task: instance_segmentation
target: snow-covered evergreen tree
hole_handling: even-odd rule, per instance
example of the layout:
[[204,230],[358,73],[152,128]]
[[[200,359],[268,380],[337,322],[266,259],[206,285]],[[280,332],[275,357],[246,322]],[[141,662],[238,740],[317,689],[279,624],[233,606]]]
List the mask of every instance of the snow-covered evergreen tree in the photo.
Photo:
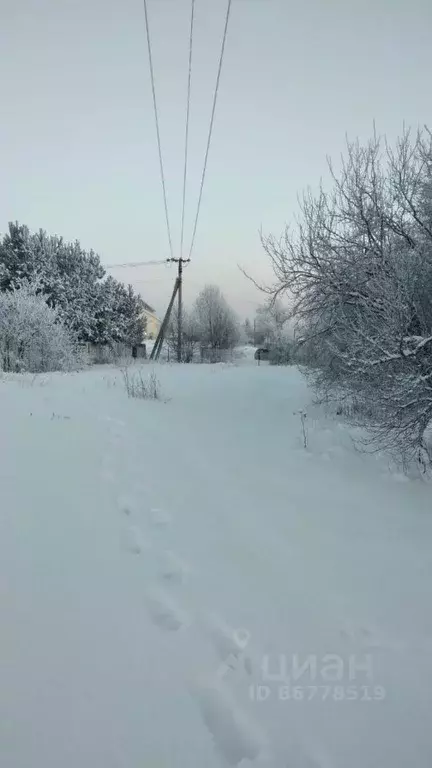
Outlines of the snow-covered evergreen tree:
[[45,271],[46,266],[45,260],[41,254],[36,252],[35,247],[34,237],[26,226],[20,225],[16,222],[9,224],[9,231],[4,236],[0,244],[0,291],[10,290],[13,286],[19,284],[21,280],[30,279],[35,275],[37,271]]
[[132,346],[137,345],[143,342],[146,326],[146,319],[144,313],[144,302],[140,295],[136,294],[130,284],[125,288],[122,283],[122,300],[119,308],[123,319],[122,328],[122,341]]
[[48,306],[56,309],[61,319],[78,341],[108,344],[123,342],[132,345],[142,342],[145,324],[143,317],[144,305],[139,295],[135,294],[131,286],[126,286],[110,277],[105,279],[105,271],[97,254],[85,251],[78,241],[67,243],[61,237],[49,235],[42,230],[32,234],[27,227],[11,222],[8,232],[0,243],[0,291],[8,291],[26,279],[38,279],[38,290],[44,293]]

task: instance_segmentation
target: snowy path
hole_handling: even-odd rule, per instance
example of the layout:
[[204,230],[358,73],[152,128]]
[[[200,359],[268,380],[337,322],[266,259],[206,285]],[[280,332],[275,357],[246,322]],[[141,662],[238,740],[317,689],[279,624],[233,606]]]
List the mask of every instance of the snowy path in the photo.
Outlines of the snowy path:
[[[140,766],[261,766],[302,768],[431,767],[430,713],[432,709],[432,488],[388,473],[385,459],[355,454],[346,427],[327,421],[313,406],[308,408],[309,451],[302,448],[298,410],[309,403],[309,394],[297,371],[245,366],[158,368],[168,403],[127,400],[118,371],[100,370],[32,382],[0,381],[0,589],[2,633],[0,639],[0,758],[7,768],[133,768]],[[311,666],[295,676],[308,658]]]

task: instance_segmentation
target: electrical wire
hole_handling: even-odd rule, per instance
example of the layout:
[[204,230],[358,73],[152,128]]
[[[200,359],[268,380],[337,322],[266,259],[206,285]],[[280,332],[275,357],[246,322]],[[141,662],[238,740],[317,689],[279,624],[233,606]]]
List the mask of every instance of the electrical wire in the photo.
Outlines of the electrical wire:
[[165,211],[166,222],[171,258],[173,258],[173,251],[171,234],[168,211],[166,188],[163,164],[161,145],[159,123],[157,106],[155,85],[153,65],[148,15],[147,0],[144,0],[144,6],[146,30],[150,71],[152,90],[154,111],[158,148],[160,169]]
[[209,130],[206,150],[205,155],[199,195],[195,219],[191,244],[189,252],[189,260],[193,250],[202,198],[204,184],[212,135],[215,113],[218,93],[224,54],[231,8],[232,0],[228,0],[224,31],[223,36],[216,82],[212,110]]
[[182,260],[183,254],[184,230],[186,191],[187,174],[188,152],[189,125],[190,107],[191,82],[192,64],[193,36],[195,0],[191,0],[191,7],[190,35],[189,40],[189,62],[188,75],[187,98],[185,137],[185,149],[184,164],[183,187],[182,207],[181,230],[180,257]]
[[152,261],[134,262],[124,263],[104,265],[106,269],[116,268],[137,267],[165,264],[167,260],[150,260]]

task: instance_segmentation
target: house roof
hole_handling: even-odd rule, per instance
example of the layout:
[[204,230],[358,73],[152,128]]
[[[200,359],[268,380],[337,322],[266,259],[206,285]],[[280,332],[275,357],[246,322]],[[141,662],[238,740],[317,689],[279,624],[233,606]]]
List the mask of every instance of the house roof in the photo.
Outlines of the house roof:
[[155,309],[151,307],[148,303],[143,300],[144,308],[147,312],[149,312],[153,314],[155,314]]

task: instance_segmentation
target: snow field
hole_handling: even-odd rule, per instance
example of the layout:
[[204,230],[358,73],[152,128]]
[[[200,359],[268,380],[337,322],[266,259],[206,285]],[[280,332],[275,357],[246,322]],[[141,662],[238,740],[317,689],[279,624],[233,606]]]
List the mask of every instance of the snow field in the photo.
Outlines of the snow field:
[[[430,486],[389,472],[386,456],[364,456],[354,452],[348,427],[333,422],[311,404],[311,395],[297,371],[245,364],[239,366],[156,366],[166,400],[155,402],[127,399],[118,370],[101,368],[77,374],[30,378],[6,377],[0,384],[1,461],[0,514],[0,574],[2,617],[0,691],[0,748],[3,764],[9,768],[177,766],[265,765],[277,768],[342,768],[430,766],[432,747],[430,728],[432,665],[432,570]],[[343,661],[342,678],[327,684],[322,676],[326,654]],[[310,670],[291,681],[294,656],[300,662],[316,659],[316,680]],[[299,409],[307,408],[308,450],[303,449]],[[355,679],[349,677],[350,657],[359,670]],[[311,692],[317,686],[332,688],[324,700],[324,691]],[[348,688],[356,688],[357,700],[349,700]]]

